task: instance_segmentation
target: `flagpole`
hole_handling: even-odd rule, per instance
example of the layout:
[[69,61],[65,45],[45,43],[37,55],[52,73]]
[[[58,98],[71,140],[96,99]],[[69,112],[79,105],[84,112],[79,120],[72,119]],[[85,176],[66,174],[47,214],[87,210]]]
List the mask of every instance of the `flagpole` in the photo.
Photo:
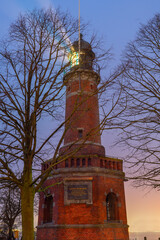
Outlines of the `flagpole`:
[[80,0],[79,1],[79,57],[80,55]]
[[[79,55],[78,53],[79,57],[79,66],[80,64],[80,50],[81,40],[80,27],[80,0],[79,1]],[[81,80],[80,71],[79,74],[79,89],[81,92]]]

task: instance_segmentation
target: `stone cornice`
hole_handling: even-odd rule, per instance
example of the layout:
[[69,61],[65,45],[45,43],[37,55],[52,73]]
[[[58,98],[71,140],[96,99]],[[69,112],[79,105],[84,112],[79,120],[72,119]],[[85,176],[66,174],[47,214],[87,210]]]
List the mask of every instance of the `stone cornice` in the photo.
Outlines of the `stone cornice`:
[[82,175],[85,177],[86,176],[91,176],[89,177],[96,176],[102,176],[112,178],[125,179],[125,175],[124,172],[116,170],[106,169],[98,167],[88,167],[82,168],[82,167],[80,168],[60,168],[56,170],[55,169],[53,173],[52,171],[53,176],[50,176],[49,179],[57,177],[64,177],[68,176],[66,177],[73,176],[71,177],[76,176],[74,177]]
[[120,222],[105,222],[107,223],[99,224],[56,224],[48,223],[37,226],[38,229],[49,228],[126,228],[130,227],[126,224],[124,224]]

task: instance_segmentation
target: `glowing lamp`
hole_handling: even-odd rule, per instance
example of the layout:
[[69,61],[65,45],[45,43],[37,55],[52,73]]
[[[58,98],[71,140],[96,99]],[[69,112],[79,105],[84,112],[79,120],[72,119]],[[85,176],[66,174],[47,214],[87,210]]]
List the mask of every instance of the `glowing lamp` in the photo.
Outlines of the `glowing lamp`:
[[77,65],[79,65],[79,56],[78,52],[71,52],[69,55],[69,59],[71,66],[72,67],[73,67]]

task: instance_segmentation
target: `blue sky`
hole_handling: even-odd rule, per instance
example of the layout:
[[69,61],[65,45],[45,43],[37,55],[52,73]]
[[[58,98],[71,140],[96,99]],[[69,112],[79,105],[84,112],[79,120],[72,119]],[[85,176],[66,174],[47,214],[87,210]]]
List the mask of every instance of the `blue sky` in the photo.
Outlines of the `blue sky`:
[[[103,37],[104,46],[107,48],[112,47],[112,51],[114,55],[114,62],[118,62],[125,45],[130,41],[134,39],[141,23],[144,24],[157,13],[160,13],[160,0],[88,0],[81,0],[81,17],[84,22],[90,22],[90,31],[96,32],[101,37]],[[160,193],[152,192],[145,195],[142,190],[133,190],[127,182],[126,192],[128,219],[131,231],[160,231],[159,227],[160,225],[160,218],[159,214],[160,210]],[[73,17],[78,17],[78,0],[5,0],[1,0],[0,9],[0,38],[6,34],[9,26],[17,17],[21,13],[23,13],[28,10],[32,10],[36,8],[60,7],[64,11],[68,10],[68,11]],[[107,134],[104,138],[104,144],[109,155],[113,155],[112,148],[109,148],[111,137],[107,138]],[[121,153],[116,152],[116,155]]]
[[[89,22],[91,31],[95,31],[101,36],[103,36],[104,44],[106,48],[111,47],[113,48],[113,52],[116,60],[119,57],[127,42],[134,39],[135,35],[138,30],[141,23],[145,23],[157,13],[160,11],[160,0],[98,0],[81,0],[81,17],[85,22]],[[1,28],[0,36],[2,36],[7,30],[10,23],[16,19],[17,15],[26,11],[27,10],[31,10],[35,8],[39,8],[44,7],[48,8],[50,6],[55,7],[60,7],[64,11],[68,10],[73,17],[78,17],[78,0],[7,0],[3,1],[1,0],[0,15],[0,30]]]

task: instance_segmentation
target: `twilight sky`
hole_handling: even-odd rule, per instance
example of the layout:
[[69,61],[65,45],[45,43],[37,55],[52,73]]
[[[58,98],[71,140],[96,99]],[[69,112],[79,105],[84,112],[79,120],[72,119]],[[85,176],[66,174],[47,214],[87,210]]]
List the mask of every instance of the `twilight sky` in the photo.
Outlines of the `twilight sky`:
[[[104,46],[107,48],[112,47],[112,51],[114,55],[114,64],[119,62],[122,51],[127,43],[135,38],[136,33],[139,29],[140,23],[144,24],[157,13],[160,13],[160,0],[87,0],[81,0],[81,18],[86,22],[90,23],[91,32],[95,31],[98,34],[103,37]],[[160,231],[160,193],[153,190],[149,192],[142,189],[134,189],[128,182],[125,184],[126,188],[126,201],[127,207],[128,223],[130,226],[130,231]],[[19,13],[23,14],[26,10],[30,10],[37,8],[59,7],[64,11],[68,10],[71,15],[78,18],[78,0],[5,0],[1,0],[0,9],[0,39],[6,33],[10,24],[15,20]],[[108,132],[103,137],[103,144],[106,148],[107,155],[115,156],[115,150],[111,146],[112,137],[110,136],[108,141]],[[117,148],[116,156],[121,157],[121,150]]]

